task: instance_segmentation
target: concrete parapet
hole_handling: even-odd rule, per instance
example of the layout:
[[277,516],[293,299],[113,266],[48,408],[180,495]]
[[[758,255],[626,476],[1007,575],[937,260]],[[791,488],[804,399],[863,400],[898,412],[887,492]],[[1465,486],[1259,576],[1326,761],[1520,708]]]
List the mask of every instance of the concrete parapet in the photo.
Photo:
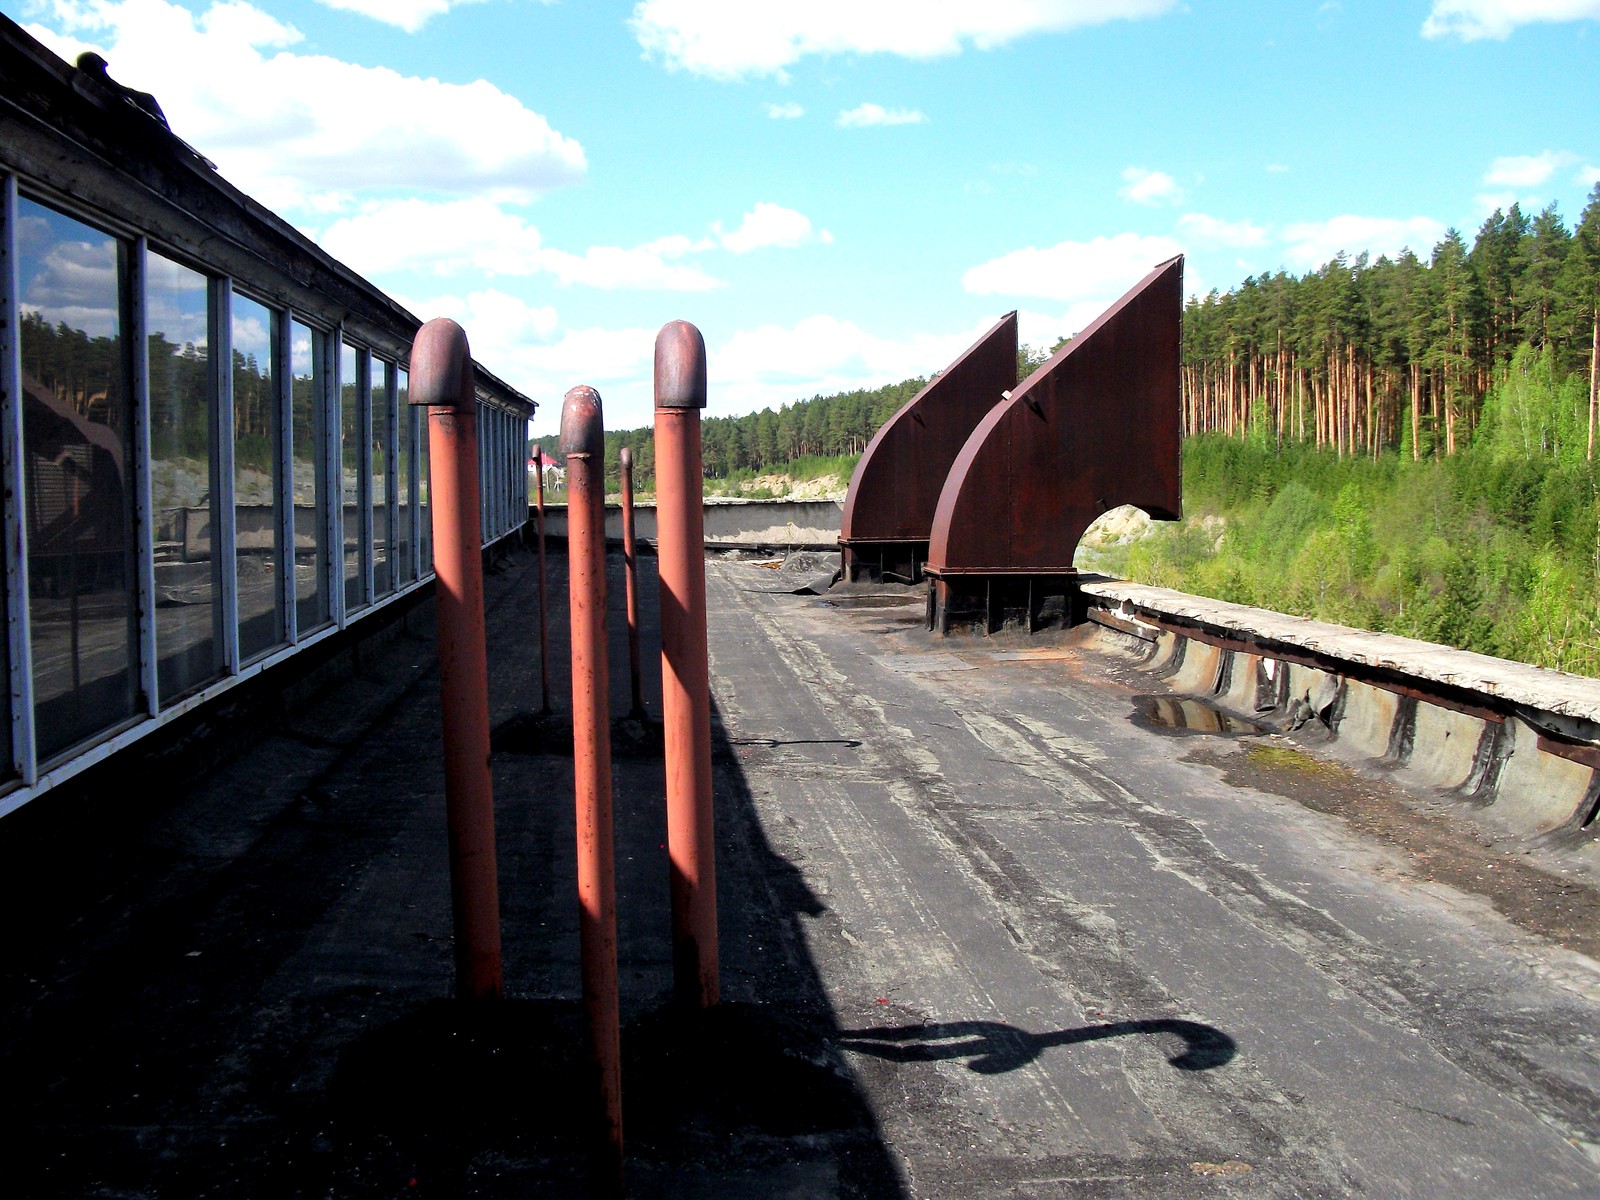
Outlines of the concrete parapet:
[[[1552,837],[1600,856],[1595,810],[1600,806],[1600,681],[1385,634],[1373,633],[1140,585],[1086,577],[1079,590],[1092,619],[1090,644],[1142,658],[1138,665],[1179,693],[1214,697],[1213,702],[1248,718],[1290,730],[1318,721],[1345,752],[1393,771],[1404,782],[1471,800],[1492,823],[1525,836]],[[1157,630],[1153,654],[1114,632],[1118,623]]]

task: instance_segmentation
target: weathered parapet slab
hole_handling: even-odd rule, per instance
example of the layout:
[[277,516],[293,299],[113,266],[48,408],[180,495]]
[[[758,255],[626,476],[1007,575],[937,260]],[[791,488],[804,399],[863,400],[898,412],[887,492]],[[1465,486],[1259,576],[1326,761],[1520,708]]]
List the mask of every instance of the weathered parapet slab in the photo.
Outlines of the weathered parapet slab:
[[[704,535],[708,548],[752,548],[823,547],[831,549],[838,543],[842,505],[836,500],[744,500],[729,498],[704,501]],[[636,539],[653,547],[656,540],[656,514],[653,502],[635,502]],[[565,538],[567,529],[565,505],[546,505],[547,537]],[[604,514],[607,540],[621,542],[621,506],[607,504]]]
[[944,634],[962,628],[987,633],[1013,626],[1039,627],[1070,624],[1074,552],[1090,524],[1108,510],[1129,503],[1160,520],[1180,516],[1180,341],[1182,257],[1161,264],[991,410],[971,433],[943,482],[934,516],[925,571],[932,582],[931,627]]
[[905,584],[920,581],[940,492],[949,470],[975,427],[1017,384],[1018,340],[1017,313],[1007,314],[897,412],[873,436],[854,471],[844,507],[839,540],[845,581],[881,581],[886,577]]
[[1371,632],[1132,583],[1086,578],[1078,583],[1083,610],[1098,642],[1131,653],[1175,691],[1196,695],[1264,723],[1293,728],[1316,722],[1348,753],[1393,769],[1403,782],[1472,799],[1493,822],[1519,834],[1550,837],[1600,858],[1600,681],[1389,634]]

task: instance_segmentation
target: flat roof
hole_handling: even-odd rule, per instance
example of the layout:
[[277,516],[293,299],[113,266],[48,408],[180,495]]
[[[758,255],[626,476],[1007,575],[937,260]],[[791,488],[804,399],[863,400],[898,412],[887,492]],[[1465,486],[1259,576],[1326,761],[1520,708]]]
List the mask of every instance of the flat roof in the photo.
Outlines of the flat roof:
[[[613,722],[629,1179],[642,1194],[905,1196],[1291,1194],[1542,1195],[1600,1190],[1599,923],[1594,882],[1527,844],[1494,844],[1446,806],[1319,757],[1314,745],[1264,733],[1180,734],[1149,720],[1143,696],[1161,687],[1119,661],[1060,639],[936,640],[922,630],[921,595],[792,596],[783,570],[718,558],[708,561],[723,1010],[689,1029],[665,1013],[671,978],[661,760],[651,723]],[[450,920],[431,630],[417,619],[343,684],[256,733],[250,750],[154,804],[101,794],[5,826],[4,1099],[11,1179],[40,1179],[35,1193],[332,1189],[455,1186],[473,1195],[583,1195],[576,904],[563,558],[551,555],[551,716],[538,714],[535,555],[520,549],[487,578],[499,870],[508,998],[498,1007],[451,1004]],[[612,714],[629,705],[620,559],[612,555],[608,593]],[[655,562],[643,557],[645,703],[659,715]]]

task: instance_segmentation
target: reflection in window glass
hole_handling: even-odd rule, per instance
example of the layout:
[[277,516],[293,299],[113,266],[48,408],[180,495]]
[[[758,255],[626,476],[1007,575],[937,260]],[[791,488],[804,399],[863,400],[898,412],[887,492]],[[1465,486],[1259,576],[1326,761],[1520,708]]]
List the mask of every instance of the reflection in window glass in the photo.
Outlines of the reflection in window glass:
[[432,409],[424,407],[419,410],[418,443],[419,472],[416,490],[416,502],[418,509],[418,535],[421,557],[421,571],[424,577],[433,572],[433,543],[431,517],[430,480],[430,444],[429,427]]
[[493,501],[492,487],[486,468],[488,461],[488,449],[492,440],[492,413],[480,403],[476,407],[477,434],[476,441],[478,478],[480,482],[480,497],[479,514],[480,522],[479,537],[480,543],[487,540]]
[[17,238],[25,471],[24,518],[27,538],[29,607],[37,746],[43,759],[133,715],[136,703],[131,428],[127,366],[121,332],[125,249],[115,238],[34,202],[19,201]]
[[367,355],[344,343],[341,347],[340,388],[340,454],[345,602],[346,610],[351,612],[364,605],[363,544],[363,524],[362,513],[366,439],[363,433],[360,372]]
[[393,482],[389,469],[389,452],[393,442],[393,399],[390,388],[393,365],[374,358],[371,362],[371,452],[370,456],[371,474],[370,502],[374,583],[376,595],[382,596],[394,589],[391,571],[391,538],[389,519]]
[[152,503],[158,696],[163,704],[217,677],[221,671],[221,566],[214,540],[218,516],[211,474],[211,346],[209,284],[206,276],[153,253],[148,255],[146,291]]
[[255,301],[235,295],[232,302],[232,369],[234,416],[234,487],[240,660],[247,661],[286,641],[286,620],[279,572],[283,561],[282,545],[280,467],[280,403],[277,387],[279,365],[275,361],[280,315]]
[[393,556],[397,584],[409,583],[413,578],[411,562],[412,513],[411,497],[413,471],[411,462],[415,416],[409,404],[408,385],[408,370],[398,369],[397,426],[397,525]]
[[322,449],[327,443],[328,433],[322,396],[327,370],[327,336],[293,320],[291,330],[292,376],[292,485],[294,544],[293,550],[297,630],[303,636],[330,620],[328,576],[327,469]]

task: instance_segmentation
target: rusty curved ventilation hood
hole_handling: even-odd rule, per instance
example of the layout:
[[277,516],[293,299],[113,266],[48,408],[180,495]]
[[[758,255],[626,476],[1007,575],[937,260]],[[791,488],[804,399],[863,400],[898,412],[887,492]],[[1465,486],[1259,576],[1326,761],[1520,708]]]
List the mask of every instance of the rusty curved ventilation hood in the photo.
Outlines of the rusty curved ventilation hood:
[[1010,398],[987,413],[967,439],[943,483],[931,528],[927,573],[931,575],[1069,575],[1078,543],[1090,524],[1108,509],[1132,504],[1157,519],[1174,520],[1181,516],[1180,441],[1180,328],[1183,261],[1181,255],[1160,265],[1020,385]]
[[896,412],[872,437],[852,476],[843,511],[840,538],[845,579],[881,579],[885,573],[910,581],[920,579],[941,487],[950,468],[975,427],[1016,383],[1018,343],[1017,313],[1007,313],[957,359]]

